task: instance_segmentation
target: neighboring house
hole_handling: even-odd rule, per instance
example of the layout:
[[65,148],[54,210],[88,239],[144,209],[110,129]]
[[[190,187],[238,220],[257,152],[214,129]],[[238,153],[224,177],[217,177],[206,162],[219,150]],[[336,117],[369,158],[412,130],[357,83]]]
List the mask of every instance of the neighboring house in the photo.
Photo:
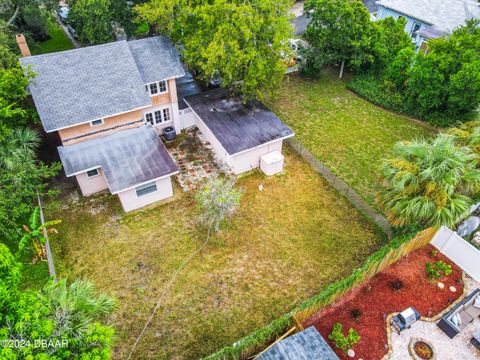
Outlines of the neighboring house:
[[[165,127],[173,127],[178,134],[186,127],[197,126],[206,138],[213,144],[215,153],[219,160],[229,165],[236,174],[261,166],[262,156],[273,152],[265,161],[268,174],[278,172],[283,165],[283,158],[280,153],[283,139],[293,136],[293,132],[260,103],[248,109],[239,103],[241,107],[220,110],[225,100],[220,99],[225,93],[217,91],[203,93],[190,74],[186,74],[173,44],[164,36],[131,41],[122,41],[72,50],[35,56],[31,56],[23,36],[19,35],[17,40],[24,56],[20,61],[21,65],[32,70],[36,75],[30,82],[29,88],[44,129],[48,133],[57,133],[62,144],[57,148],[67,177],[75,177],[82,194],[86,196],[106,190],[117,195],[125,211],[130,211],[174,195],[170,177],[179,172],[176,165],[159,137]],[[177,82],[182,93],[179,102],[177,95]],[[188,95],[189,101],[185,102],[183,97]]]
[[275,343],[269,348],[259,355],[256,359],[261,360],[301,360],[305,359],[312,360],[339,360],[338,356],[333,351],[314,326],[311,326],[304,330]]
[[480,18],[480,4],[473,0],[383,0],[377,1],[378,9],[376,19],[380,20],[390,16],[396,19],[403,16],[407,21],[405,30],[411,37],[417,51],[420,49],[425,52],[428,50],[427,45],[428,40],[438,38],[452,33],[454,29],[465,24],[468,20]]

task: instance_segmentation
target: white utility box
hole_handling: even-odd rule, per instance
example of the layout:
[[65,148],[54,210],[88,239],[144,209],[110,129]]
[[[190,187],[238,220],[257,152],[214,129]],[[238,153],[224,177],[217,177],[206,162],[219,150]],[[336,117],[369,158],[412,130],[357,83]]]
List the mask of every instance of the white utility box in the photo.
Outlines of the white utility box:
[[260,161],[260,168],[265,175],[270,176],[279,173],[283,170],[284,157],[279,151],[275,151],[261,156]]

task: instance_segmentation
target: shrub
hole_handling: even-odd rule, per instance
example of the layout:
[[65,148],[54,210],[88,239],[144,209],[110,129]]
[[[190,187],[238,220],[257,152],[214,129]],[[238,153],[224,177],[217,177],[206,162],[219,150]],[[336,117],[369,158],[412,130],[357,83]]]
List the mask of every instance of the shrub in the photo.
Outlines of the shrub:
[[428,277],[428,278],[432,280],[439,279],[443,276],[448,276],[452,273],[452,269],[451,265],[448,264],[443,261],[438,261],[434,263],[428,262],[425,265]]
[[390,285],[393,290],[397,291],[403,288],[404,286],[402,281],[398,279],[394,280],[395,281],[390,282]]
[[354,308],[350,310],[350,317],[356,322],[358,322],[361,317],[362,317],[363,313],[360,308]]
[[342,333],[342,324],[336,322],[333,327],[332,333],[327,337],[334,342],[336,347],[340,349],[346,353],[350,349],[359,341],[361,337],[359,335],[357,331],[352,328],[349,329],[347,337]]

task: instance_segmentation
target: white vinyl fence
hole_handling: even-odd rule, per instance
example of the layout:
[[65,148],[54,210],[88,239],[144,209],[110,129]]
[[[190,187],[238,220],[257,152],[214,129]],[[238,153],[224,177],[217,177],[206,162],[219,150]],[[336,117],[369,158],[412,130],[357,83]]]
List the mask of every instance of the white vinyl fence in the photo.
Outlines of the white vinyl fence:
[[477,282],[480,282],[480,251],[453,231],[443,225],[437,232],[432,239],[431,244],[435,246],[438,250],[456,264]]

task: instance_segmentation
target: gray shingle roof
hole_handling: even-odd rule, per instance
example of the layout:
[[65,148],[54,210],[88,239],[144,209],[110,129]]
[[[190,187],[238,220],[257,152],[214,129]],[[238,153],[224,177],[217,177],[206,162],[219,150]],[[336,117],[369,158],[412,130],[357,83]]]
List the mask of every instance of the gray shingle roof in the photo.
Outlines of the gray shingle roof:
[[179,60],[179,56],[175,48],[168,38],[164,37],[153,37],[127,42],[137,65],[139,71],[145,84],[161,80],[180,77],[184,75],[185,72]]
[[99,138],[89,140],[71,145],[57,147],[67,176],[71,176],[99,166],[104,173],[111,193],[114,194],[160,177],[174,173],[179,170],[151,125],[145,125],[137,128],[122,131]]
[[[183,69],[173,46],[167,39],[159,37],[131,42],[121,41],[60,52],[22,58],[19,60],[24,68],[30,66],[37,76],[30,81],[30,90],[45,131],[49,132],[84,123],[97,119],[129,111],[150,105],[151,101],[144,86],[154,75],[159,77],[151,81],[175,77],[183,74]],[[149,80],[145,82],[144,77],[148,77]]]
[[334,352],[315,328],[312,326],[303,331],[288,337],[280,341],[264,353],[259,356],[257,360],[340,360]]
[[228,154],[233,155],[242,151],[247,150],[278,139],[294,136],[294,132],[260,102],[254,101],[247,105],[242,104],[239,100],[234,99],[228,100],[225,91],[218,89],[191,96],[184,97],[187,103],[200,118],[205,125],[212,133],[221,144]]
[[435,25],[437,29],[448,33],[452,32],[455,28],[464,24],[468,20],[474,18],[480,18],[480,7],[478,3],[473,0],[382,0],[377,2],[378,5],[383,6],[412,17],[431,25]]

